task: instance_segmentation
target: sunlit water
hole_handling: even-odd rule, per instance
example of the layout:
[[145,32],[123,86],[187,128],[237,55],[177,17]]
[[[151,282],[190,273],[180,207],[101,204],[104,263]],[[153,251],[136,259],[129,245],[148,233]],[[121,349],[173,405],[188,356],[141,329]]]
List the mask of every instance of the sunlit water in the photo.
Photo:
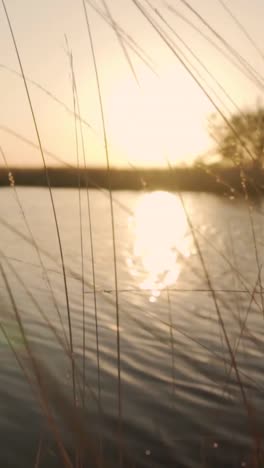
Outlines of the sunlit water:
[[[257,292],[252,301],[251,294],[253,290],[259,291],[260,277],[257,261],[260,269],[263,261],[263,219],[261,202],[252,210],[253,227],[258,256],[257,260],[248,207],[245,202],[206,194],[184,194],[182,200],[178,195],[161,192],[150,193],[114,192],[114,204],[117,278],[120,325],[121,374],[124,450],[138,466],[199,466],[205,462],[212,466],[247,466],[250,446],[249,425],[234,372],[230,370],[230,358],[206,277],[209,276],[232,348],[236,348],[242,326],[244,331],[236,353],[240,375],[250,400],[256,409],[255,416],[262,431],[264,373],[261,295]],[[92,234],[98,319],[101,380],[101,401],[104,417],[100,420],[96,403],[90,391],[98,396],[98,385],[93,278],[86,192],[82,191],[83,265],[82,264],[78,191],[61,189],[53,191],[60,230],[65,263],[73,332],[73,344],[76,363],[82,369],[83,351],[83,286],[85,302],[86,429],[93,433],[102,432],[106,457],[115,462],[118,406],[116,331],[116,303],[113,243],[108,192],[90,191]],[[56,337],[43,318],[43,311],[64,341],[62,327],[47,281],[12,189],[1,189],[0,221],[1,243],[1,263],[35,355],[43,361],[62,388],[71,390],[71,366]],[[43,466],[57,466],[56,458],[37,404],[3,335],[1,341],[1,396],[0,400],[1,466],[33,466],[39,441],[43,435]],[[61,314],[65,332],[68,337],[68,323],[60,255],[48,191],[44,189],[18,188],[18,195],[31,231],[36,242]],[[16,323],[7,285],[1,272],[0,279],[0,295],[2,321],[16,351],[26,360],[24,345]],[[202,268],[200,254],[206,269]]]

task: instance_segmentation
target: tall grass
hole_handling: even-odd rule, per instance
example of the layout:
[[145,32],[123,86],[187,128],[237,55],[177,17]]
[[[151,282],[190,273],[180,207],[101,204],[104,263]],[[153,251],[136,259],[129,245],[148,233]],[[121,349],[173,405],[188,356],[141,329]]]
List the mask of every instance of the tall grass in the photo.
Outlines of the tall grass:
[[[4,149],[0,148],[1,156],[9,175],[10,186],[27,232],[26,236],[0,217],[0,224],[33,246],[59,321],[60,331],[39,303],[37,298],[13,266],[10,258],[0,249],[0,271],[9,306],[23,343],[23,353],[17,351],[8,333],[4,318],[0,323],[1,330],[38,402],[60,458],[59,466],[79,468],[89,466],[108,467],[116,464],[109,455],[104,438],[108,422],[102,395],[109,390],[102,385],[102,356],[104,352],[104,330],[100,325],[103,312],[100,302],[101,297],[114,308],[116,336],[116,384],[117,408],[115,412],[117,421],[117,436],[113,427],[113,438],[117,448],[119,467],[134,466],[133,456],[129,451],[125,435],[126,415],[124,408],[125,370],[126,361],[122,353],[122,325],[126,326],[121,314],[153,338],[153,343],[168,346],[170,356],[171,411],[176,412],[177,385],[177,365],[176,336],[192,343],[226,366],[226,379],[222,381],[220,390],[225,394],[232,375],[240,394],[238,398],[247,418],[252,445],[248,463],[253,467],[263,466],[262,434],[258,427],[257,408],[250,394],[249,385],[263,392],[261,384],[243,369],[238,356],[239,347],[246,335],[257,348],[262,347],[262,342],[249,328],[248,321],[254,305],[263,316],[264,304],[262,280],[262,265],[253,213],[253,202],[250,197],[243,163],[234,157],[234,163],[240,170],[242,194],[247,210],[257,272],[256,284],[248,284],[247,276],[225,252],[219,250],[212,242],[193,222],[183,193],[178,194],[185,216],[197,260],[196,266],[178,250],[177,255],[181,262],[190,266],[190,271],[198,278],[202,275],[205,286],[200,288],[171,286],[161,287],[159,293],[166,292],[168,319],[158,316],[152,311],[147,311],[143,319],[121,306],[121,295],[142,295],[140,288],[121,288],[118,268],[117,231],[116,209],[124,211],[128,215],[133,216],[133,211],[113,195],[111,177],[111,164],[109,148],[111,137],[108,133],[101,83],[100,71],[94,43],[94,34],[89,13],[93,9],[114,31],[130,72],[140,88],[140,82],[132,58],[131,51],[156,74],[152,61],[142,46],[117,23],[106,0],[102,0],[101,7],[91,1],[82,0],[83,15],[87,30],[88,44],[95,77],[108,176],[108,192],[96,186],[109,200],[109,209],[112,258],[104,261],[111,261],[113,274],[113,288],[107,291],[99,289],[96,267],[94,224],[96,220],[93,214],[92,198],[86,181],[86,205],[84,205],[81,184],[81,167],[88,169],[89,165],[83,129],[92,126],[82,116],[73,55],[66,37],[66,43],[71,79],[72,109],[38,83],[30,79],[25,73],[15,33],[5,0],[1,0],[19,66],[19,73],[1,64],[2,68],[22,78],[45,174],[60,257],[60,264],[65,302],[67,314],[68,334],[66,332],[61,311],[44,257],[52,258],[51,254],[40,247],[35,237],[8,164]],[[76,273],[67,266],[60,223],[46,160],[47,153],[59,162],[64,160],[44,148],[28,83],[35,86],[72,116],[78,178],[76,185],[78,192],[78,220],[79,244],[76,248],[80,253],[80,271]],[[243,112],[222,85],[206,66],[203,61],[181,37],[159,9],[149,0],[132,0],[134,7],[191,77],[244,148],[251,160],[256,159],[238,132],[229,122],[230,109],[218,95],[221,91],[236,111]],[[68,397],[64,384],[54,377],[44,361],[35,355],[34,344],[28,335],[25,319],[16,300],[8,272],[26,294],[28,302],[33,305],[71,366],[72,398]],[[184,294],[188,292],[209,294],[211,307],[219,326],[223,349],[222,354],[187,331],[176,321],[171,294]],[[214,41],[168,2],[163,2],[165,9],[185,21],[199,32],[251,81],[263,91],[264,79],[202,16],[188,1],[180,1],[213,36]],[[212,249],[225,263],[236,278],[237,287],[222,290],[214,286],[214,281],[203,245],[208,249]],[[69,282],[73,277],[81,286],[81,365],[75,350],[74,333]],[[236,317],[238,334],[233,345],[226,315],[227,305],[222,293],[237,295],[243,293],[248,299],[245,315]],[[87,339],[89,323],[88,303],[94,311],[97,383],[97,392],[89,383],[89,354],[90,344]],[[99,417],[99,437],[89,426],[89,412],[91,399],[97,410]],[[263,59],[262,52],[243,26],[223,1],[219,1]],[[43,438],[41,434],[36,452],[35,467],[42,466]],[[233,198],[238,196],[235,189],[215,175],[212,168],[204,167],[217,181],[225,184]],[[1,128],[21,140],[36,147],[34,142],[1,125]],[[197,67],[197,63],[217,87],[218,91],[211,87]],[[86,266],[91,270],[91,282],[86,275]],[[200,461],[203,466],[208,466],[203,453]],[[89,265],[85,253],[87,244],[90,256]],[[71,443],[66,442],[65,432],[70,435]],[[186,49],[196,64],[186,56]],[[241,306],[237,300],[237,307],[239,314]],[[151,452],[148,448],[145,455],[149,456]],[[84,217],[84,207],[88,211]],[[173,460],[177,467],[177,457]]]

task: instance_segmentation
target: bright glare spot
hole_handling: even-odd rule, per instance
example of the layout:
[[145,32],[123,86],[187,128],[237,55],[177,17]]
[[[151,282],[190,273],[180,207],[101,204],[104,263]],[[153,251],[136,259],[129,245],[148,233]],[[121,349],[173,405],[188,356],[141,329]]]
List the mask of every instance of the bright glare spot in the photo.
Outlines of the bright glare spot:
[[154,297],[159,297],[160,295],[160,291],[158,290],[154,290],[153,289],[152,294]]
[[119,331],[119,332],[124,331],[122,330],[124,329],[119,326],[118,328],[116,324],[110,324],[108,327],[109,329],[116,332]]
[[132,225],[134,238],[133,255],[127,261],[131,274],[135,276],[135,271],[138,271],[139,285],[142,290],[150,290],[149,302],[155,302],[160,295],[162,290],[176,283],[180,272],[180,259],[189,255],[189,251],[186,239],[187,225],[186,217],[181,203],[178,197],[167,192],[158,191],[145,195],[139,200],[134,213],[134,219]]
[[148,448],[145,452],[145,455],[150,456],[151,454],[151,452]]
[[197,155],[201,154],[209,147],[210,143],[206,126],[206,117],[211,110],[211,106],[199,90],[191,81],[186,84],[186,75],[179,70],[178,66],[169,66],[160,71],[158,79],[147,72],[140,77],[140,87],[137,86],[133,79],[126,75],[117,80],[114,88],[107,98],[105,105],[108,123],[108,130],[115,148],[123,157],[135,165],[152,166],[166,166],[168,160],[173,164],[183,163],[192,164]]
[[214,448],[218,448],[218,446],[219,446],[217,442],[214,442],[213,446]]

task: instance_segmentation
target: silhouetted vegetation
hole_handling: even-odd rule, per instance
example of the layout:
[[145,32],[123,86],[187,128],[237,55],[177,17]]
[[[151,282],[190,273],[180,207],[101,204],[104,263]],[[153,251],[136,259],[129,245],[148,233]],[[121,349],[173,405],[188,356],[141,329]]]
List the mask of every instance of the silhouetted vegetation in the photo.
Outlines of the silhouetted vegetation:
[[[110,189],[115,190],[177,190],[218,193],[227,193],[235,191],[242,192],[243,190],[240,168],[227,168],[220,165],[214,166],[204,166],[200,165],[192,168],[187,168],[143,169],[111,169],[110,171],[100,168],[80,169],[82,170],[57,167],[49,168],[48,171],[51,187],[69,187],[76,188],[79,184],[79,179],[81,187]],[[47,181],[44,169],[38,168],[25,169],[19,168],[0,169],[0,186],[7,186],[11,184],[22,186],[34,186],[47,187]],[[255,171],[253,167],[249,167],[243,171],[247,182],[247,190],[251,192],[256,193],[264,190],[264,174],[263,170]]]
[[218,150],[224,159],[232,161],[239,164],[242,163],[247,163],[256,169],[260,169],[263,165],[264,155],[264,108],[258,105],[257,109],[234,113],[228,122],[219,123],[217,118],[214,114],[210,120],[210,126],[209,130],[212,136],[215,140],[217,144]]

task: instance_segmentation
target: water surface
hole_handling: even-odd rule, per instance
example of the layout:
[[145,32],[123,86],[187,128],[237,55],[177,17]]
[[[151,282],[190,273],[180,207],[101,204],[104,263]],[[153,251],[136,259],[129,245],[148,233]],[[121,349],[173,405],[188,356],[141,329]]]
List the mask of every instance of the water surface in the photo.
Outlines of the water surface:
[[[74,355],[78,369],[83,367],[83,332],[85,323],[86,428],[88,432],[103,434],[106,457],[115,464],[118,404],[116,299],[119,307],[123,436],[125,451],[137,466],[199,466],[206,462],[210,466],[240,466],[248,461],[251,431],[235,373],[230,364],[230,356],[219,320],[223,320],[231,348],[235,349],[239,372],[248,398],[256,410],[254,418],[259,430],[263,429],[263,314],[260,286],[263,257],[263,205],[260,200],[252,209],[243,201],[206,194],[186,194],[114,192],[114,227],[116,254],[117,294],[116,289],[112,225],[108,192],[90,190],[91,226],[89,222],[86,190],[81,191],[81,217],[78,191],[73,189],[53,189],[65,265],[72,327]],[[18,354],[27,359],[23,341],[15,319],[13,299],[18,309],[35,355],[42,360],[61,387],[71,396],[71,365],[57,338],[64,343],[69,336],[67,311],[60,253],[49,194],[46,189],[17,187],[17,194],[10,188],[1,189],[0,219],[1,245],[1,262],[5,275],[0,277],[1,320]],[[33,466],[39,439],[44,434],[42,466],[57,466],[57,460],[38,404],[5,339],[1,335],[1,409],[0,416],[1,446],[0,458],[2,466]],[[102,418],[98,417],[98,362],[95,320],[94,278],[98,319]],[[57,331],[57,337],[47,322],[47,318]],[[12,292],[11,300],[6,281]],[[83,406],[80,397],[77,405]],[[92,231],[92,251],[90,227]]]

